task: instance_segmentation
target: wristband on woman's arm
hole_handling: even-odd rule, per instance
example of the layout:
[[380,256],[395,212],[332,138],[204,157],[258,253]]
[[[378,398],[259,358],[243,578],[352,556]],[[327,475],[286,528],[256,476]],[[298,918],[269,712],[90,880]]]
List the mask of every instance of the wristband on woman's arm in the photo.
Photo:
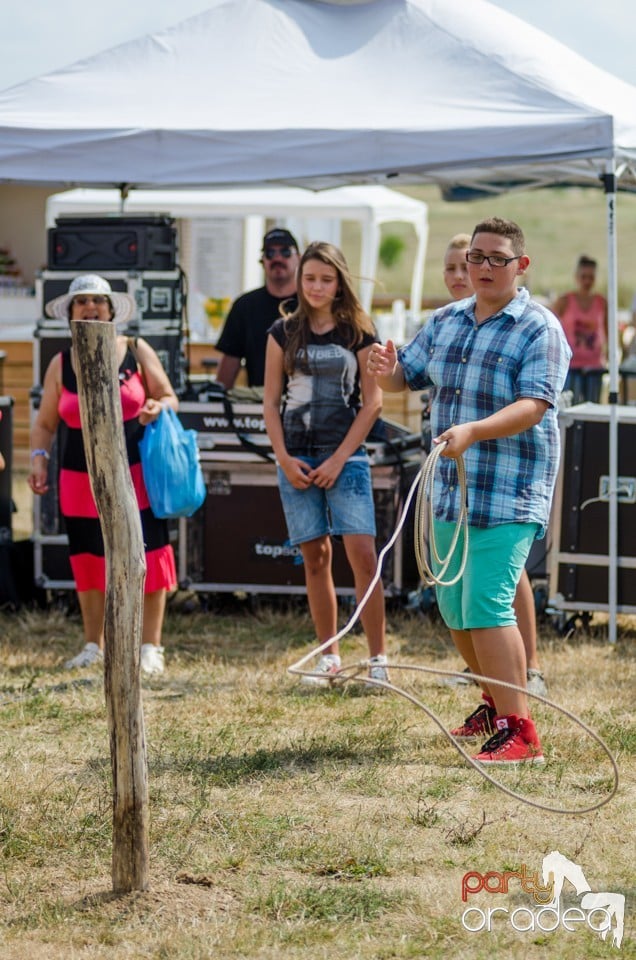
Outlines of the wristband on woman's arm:
[[31,451],[31,457],[32,461],[36,456],[43,456],[47,461],[50,460],[50,455],[48,451],[42,448],[38,448]]

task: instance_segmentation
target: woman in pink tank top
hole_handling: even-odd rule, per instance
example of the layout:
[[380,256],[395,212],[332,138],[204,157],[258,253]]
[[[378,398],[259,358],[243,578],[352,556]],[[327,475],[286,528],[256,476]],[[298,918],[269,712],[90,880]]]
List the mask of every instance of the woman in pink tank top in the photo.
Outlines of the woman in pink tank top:
[[572,352],[569,375],[564,390],[572,390],[574,404],[586,401],[599,402],[603,376],[605,370],[607,347],[607,303],[603,295],[592,292],[596,281],[597,261],[586,256],[580,256],[575,273],[576,289],[559,297],[554,305],[553,310],[559,317]]

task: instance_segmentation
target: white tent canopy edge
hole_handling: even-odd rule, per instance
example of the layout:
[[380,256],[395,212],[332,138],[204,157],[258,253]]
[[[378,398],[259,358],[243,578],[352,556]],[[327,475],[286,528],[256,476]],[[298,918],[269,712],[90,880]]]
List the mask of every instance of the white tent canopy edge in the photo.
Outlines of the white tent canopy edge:
[[283,182],[320,189],[356,182],[411,182],[533,181],[536,176],[582,183],[595,183],[606,159],[617,157],[622,181],[635,183],[636,120],[634,88],[590,64],[559,43],[484,0],[463,5],[461,18],[447,0],[375,0],[349,6],[304,0],[211,0],[208,10],[165,31],[142,38],[0,93],[0,180],[62,185],[221,186]]

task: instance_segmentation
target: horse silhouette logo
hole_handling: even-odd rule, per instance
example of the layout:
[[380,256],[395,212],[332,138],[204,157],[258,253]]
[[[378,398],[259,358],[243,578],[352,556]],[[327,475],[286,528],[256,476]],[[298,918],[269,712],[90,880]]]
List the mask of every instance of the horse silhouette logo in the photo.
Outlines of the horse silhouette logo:
[[610,929],[612,930],[612,945],[620,949],[624,931],[625,895],[609,892],[593,892],[583,872],[582,868],[556,850],[546,855],[542,862],[542,875],[544,885],[552,884],[553,894],[552,907],[557,910],[564,884],[566,880],[575,888],[577,896],[581,897],[580,908],[592,912],[604,910],[608,919],[608,925],[598,932],[604,941]]

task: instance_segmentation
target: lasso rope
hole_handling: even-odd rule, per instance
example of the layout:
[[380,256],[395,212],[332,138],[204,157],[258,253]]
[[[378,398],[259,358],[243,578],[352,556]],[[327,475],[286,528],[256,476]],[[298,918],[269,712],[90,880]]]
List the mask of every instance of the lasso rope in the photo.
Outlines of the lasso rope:
[[[443,442],[432,449],[422,468],[415,508],[415,526],[414,547],[419,574],[425,585],[453,586],[462,577],[466,564],[469,540],[466,479],[464,462],[461,456],[456,460],[457,478],[460,500],[460,507],[455,529],[446,558],[440,558],[437,547],[434,524],[428,522],[429,514],[428,504],[433,502],[434,474],[437,461],[447,444]],[[464,538],[462,556],[457,574],[450,580],[443,579],[454,556],[459,537],[463,531]],[[436,574],[428,564],[426,547],[427,533],[431,553],[439,567]]]
[[[420,575],[427,584],[453,585],[462,576],[465,566],[468,544],[467,499],[465,471],[462,456],[456,460],[461,503],[458,518],[447,556],[441,559],[438,552],[431,523],[429,533],[432,553],[439,567],[436,574],[430,567],[426,557],[425,538],[428,516],[427,504],[432,503],[435,466],[446,445],[442,443],[434,447],[412,482],[396,527],[391,537],[380,551],[375,573],[365,593],[349,620],[341,630],[312,650],[288,668],[288,673],[298,676],[313,676],[312,671],[304,669],[307,663],[350,632],[380,580],[384,559],[402,531],[412,501],[417,489],[415,525],[415,550]],[[487,781],[513,799],[547,812],[566,815],[591,813],[610,802],[617,792],[619,783],[618,767],[615,758],[602,738],[571,711],[538,694],[534,694],[517,685],[481,675],[418,665],[389,664],[390,671],[399,670],[421,672],[485,682],[489,685],[515,690],[556,710],[574,722],[599,745],[608,758],[612,769],[613,783],[607,795],[599,801],[584,807],[570,808],[557,807],[533,800],[511,789],[492,776],[464,750],[436,714],[414,694],[387,681],[373,679],[367,675],[370,660],[366,659],[349,666],[343,666],[328,681],[333,686],[354,682],[392,691],[418,707],[432,720],[461,756]],[[460,534],[464,530],[463,550],[458,572],[454,578],[447,581],[443,580],[456,550]]]

